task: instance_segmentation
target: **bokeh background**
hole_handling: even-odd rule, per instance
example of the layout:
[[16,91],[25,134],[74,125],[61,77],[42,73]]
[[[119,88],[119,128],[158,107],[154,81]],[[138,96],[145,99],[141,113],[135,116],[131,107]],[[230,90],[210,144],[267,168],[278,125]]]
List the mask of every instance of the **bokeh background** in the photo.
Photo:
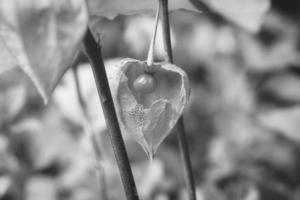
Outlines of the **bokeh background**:
[[[253,34],[211,15],[179,12],[170,14],[172,39],[175,63],[188,73],[192,87],[192,97],[189,105],[184,114],[185,126],[197,188],[197,200],[300,200],[300,54],[300,2],[296,0],[272,0],[272,7],[265,17],[259,33]],[[96,199],[111,200],[125,199],[123,191],[90,67],[83,56],[74,67],[68,71],[56,89],[49,104],[45,106],[29,80],[19,69],[13,69],[0,76],[0,199],[7,200],[23,199],[28,200],[92,200]],[[140,146],[129,136],[124,136],[139,194],[143,200],[176,200],[186,199],[182,165],[180,157],[175,133],[171,133],[159,148],[154,161],[150,162]],[[113,22],[103,18],[91,24],[101,35],[106,68],[116,64],[121,58],[128,57],[145,60],[154,26],[154,18],[137,16],[119,16]],[[163,60],[162,39],[158,37],[155,50],[157,62]]]

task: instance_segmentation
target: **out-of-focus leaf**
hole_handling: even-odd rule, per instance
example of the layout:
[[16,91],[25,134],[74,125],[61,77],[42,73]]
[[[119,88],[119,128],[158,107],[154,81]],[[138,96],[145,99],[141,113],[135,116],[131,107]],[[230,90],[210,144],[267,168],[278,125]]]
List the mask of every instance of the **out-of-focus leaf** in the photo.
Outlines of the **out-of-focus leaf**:
[[[17,62],[11,52],[7,49],[2,37],[0,37],[0,69],[0,73],[2,73],[14,67],[15,66],[17,66]],[[2,30],[1,30],[0,30],[0,35],[2,32]],[[0,29],[1,29],[3,28],[1,26]]]
[[30,166],[35,170],[43,169],[47,167],[52,164],[58,164],[61,166],[68,164],[72,160],[74,156],[80,152],[79,146],[74,134],[78,133],[81,130],[79,125],[75,125],[67,122],[58,108],[52,105],[51,107],[48,107],[47,112],[38,116],[32,116],[22,120],[13,126],[11,128],[13,141],[15,141],[12,145],[18,145],[19,143],[25,147],[22,159],[30,161]]
[[0,80],[0,114],[1,112],[0,127],[3,123],[7,123],[14,119],[20,114],[27,100],[28,94],[28,82],[21,69],[15,68],[15,69],[4,72],[3,76]]
[[270,0],[203,0],[207,5],[220,14],[229,20],[248,30],[252,32],[257,32],[260,26],[263,21],[263,17],[270,7]]
[[26,92],[25,88],[21,85],[18,86],[10,88],[6,91],[2,93],[0,93],[0,112],[3,117],[1,118],[0,123],[0,125],[2,121],[9,120],[13,119],[20,111],[25,104],[26,100]]
[[237,48],[236,40],[234,34],[234,30],[229,26],[221,26],[219,27],[213,24],[208,20],[199,20],[193,27],[189,33],[184,35],[179,41],[178,48],[182,48],[181,52],[179,56],[185,55],[189,57],[189,62],[195,65],[198,63],[206,63],[210,64],[213,59],[214,61],[216,57],[221,55],[224,56],[232,56],[236,52]]
[[32,200],[37,200],[41,199],[48,200],[55,200],[57,195],[57,188],[55,180],[49,177],[37,176],[33,177],[31,177],[31,178],[27,180],[27,183],[25,189],[25,199]]
[[99,184],[103,184],[103,182],[97,182],[99,181],[95,175],[95,164],[93,155],[90,151],[90,154],[84,154],[81,149],[80,152],[77,156],[74,156],[74,158],[67,169],[59,178],[57,182],[59,193],[63,193],[67,192],[69,195],[69,199],[79,200],[84,199],[95,199],[99,198]]
[[282,101],[290,103],[299,103],[300,101],[300,77],[299,77],[294,74],[280,74],[276,76],[274,76],[265,82],[263,86],[263,91],[267,92],[268,93]]
[[226,197],[224,197],[220,190],[214,185],[212,184],[206,184],[206,185],[202,187],[200,191],[197,193],[201,194],[198,196],[200,196],[200,200],[226,200]]
[[162,180],[166,180],[167,177],[165,175],[163,163],[159,160],[155,159],[150,165],[147,161],[145,165],[146,166],[142,166],[136,167],[136,169],[134,175],[138,178],[137,182],[141,185],[143,185],[139,191],[139,193],[143,199],[144,199],[150,196],[154,193],[155,189],[159,185],[163,185],[161,184],[165,182]]
[[3,197],[7,192],[10,188],[12,184],[12,182],[10,178],[6,176],[1,176],[0,179],[0,197]]
[[278,132],[279,132],[288,138],[292,140],[300,143],[300,133],[299,135],[300,125],[299,121],[300,119],[300,108],[298,107],[290,107],[292,108],[282,109],[278,109],[267,112],[262,113],[259,115],[259,119],[263,125]]
[[[119,15],[145,14],[147,13],[154,14],[157,7],[158,1],[159,0],[87,0],[87,4],[88,10],[90,15],[103,16],[111,19]],[[170,0],[169,3],[169,10],[176,10],[180,9],[185,10],[189,10],[196,11],[196,10],[192,4],[187,0]]]
[[1,172],[0,179],[0,198],[2,199],[6,195],[9,193],[13,186],[13,178],[14,177],[10,176],[18,170],[18,164],[16,160],[12,155],[9,148],[9,142],[8,138],[3,135],[0,134],[0,174]]
[[252,70],[259,71],[267,71],[281,69],[285,68],[291,65],[297,65],[300,63],[299,54],[299,50],[297,46],[299,37],[298,35],[297,24],[275,12],[273,13],[271,12],[266,15],[265,21],[260,32],[257,37],[247,34],[240,34],[240,41],[242,45],[242,52],[246,62],[246,66],[250,67]]
[[73,58],[77,50],[78,44],[86,28],[87,22],[87,16],[85,4],[84,0],[65,0],[61,1],[47,0],[38,1],[28,0],[15,0],[11,1],[1,1],[0,6],[0,10],[3,14],[0,14],[0,46],[3,52],[0,57],[4,65],[0,67],[2,71],[18,66],[22,68],[25,73],[29,76],[46,102],[48,97],[63,74],[70,65]]
[[119,120],[123,130],[134,138],[144,149],[150,158],[153,157],[159,145],[169,133],[176,123],[182,113],[188,102],[190,90],[187,76],[185,72],[176,66],[168,63],[159,63],[152,66],[155,71],[153,75],[158,85],[152,93],[140,93],[133,88],[133,83],[138,76],[146,72],[146,63],[144,62],[132,59],[124,59],[118,64],[110,68],[107,71],[111,89],[118,115]]
[[280,42],[274,46],[270,48],[264,46],[258,41],[252,38],[244,38],[243,42],[244,46],[244,56],[249,65],[253,70],[260,71],[266,71],[270,70],[286,68],[287,66],[296,64],[300,63],[299,54],[297,51],[296,46],[292,42],[294,41],[289,41],[285,39],[285,41]]

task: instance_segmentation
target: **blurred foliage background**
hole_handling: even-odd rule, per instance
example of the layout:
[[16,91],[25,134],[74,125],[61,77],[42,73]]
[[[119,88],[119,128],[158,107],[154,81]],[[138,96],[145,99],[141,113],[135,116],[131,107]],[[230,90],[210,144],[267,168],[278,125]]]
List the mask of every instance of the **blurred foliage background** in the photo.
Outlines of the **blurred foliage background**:
[[[272,8],[265,17],[261,30],[256,34],[251,34],[211,15],[182,12],[173,13],[170,15],[175,63],[188,73],[192,86],[192,100],[184,115],[185,124],[197,187],[198,200],[300,200],[300,115],[300,21],[300,2],[296,0],[272,0]],[[28,79],[19,69],[13,69],[0,77],[0,199],[7,200],[23,199],[30,200],[82,200],[105,199],[116,200],[125,198],[109,140],[92,74],[86,61],[83,57],[79,65],[67,72],[54,94],[49,104],[45,106]],[[124,137],[141,199],[162,200],[186,199],[182,167],[174,132],[161,145],[154,161],[150,163],[141,147],[125,134]],[[98,20],[90,25],[102,33],[103,52],[107,68],[115,64],[122,57],[131,57],[145,61],[154,23],[154,18],[137,16],[120,16],[112,21],[105,19]],[[163,59],[162,40],[159,37],[155,49],[157,62]],[[95,155],[90,137],[92,133],[94,145],[100,144]],[[82,99],[78,98],[76,83],[81,89]],[[79,83],[75,81],[74,70],[77,72]]]

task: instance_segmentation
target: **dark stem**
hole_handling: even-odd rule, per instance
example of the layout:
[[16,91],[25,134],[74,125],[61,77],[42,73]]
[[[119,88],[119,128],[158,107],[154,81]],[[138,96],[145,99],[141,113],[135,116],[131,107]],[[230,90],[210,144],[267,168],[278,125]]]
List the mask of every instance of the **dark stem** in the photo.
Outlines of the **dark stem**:
[[188,194],[189,200],[196,200],[196,196],[195,185],[194,177],[192,169],[190,157],[189,152],[186,135],[185,133],[183,117],[181,116],[178,122],[177,121],[176,129],[178,133],[177,134],[177,138],[181,155],[184,165],[184,169],[186,185]]
[[101,48],[100,44],[96,42],[90,30],[88,29],[85,34],[83,40],[83,44],[84,50],[91,64],[93,71],[99,96],[102,106],[106,122],[109,132],[110,138],[114,152],[117,163],[121,177],[127,200],[139,200],[133,176],[128,157],[118,121],[108,81],[102,56],[101,52]]
[[[177,137],[181,154],[182,159],[183,161],[186,185],[188,193],[189,200],[196,200],[195,184],[192,170],[191,163],[187,141],[184,126],[183,118],[182,115],[176,125],[175,129],[177,130]],[[168,62],[173,63],[173,59],[171,42],[170,33],[169,17],[168,6],[168,0],[159,0],[160,5],[161,3],[162,13],[162,19],[164,43],[165,50],[167,53],[166,57]]]
[[168,0],[159,0],[160,6],[162,10],[162,20],[163,38],[164,46],[166,54],[165,56],[167,62],[173,63],[173,56],[171,43],[170,30],[169,14],[168,9]]

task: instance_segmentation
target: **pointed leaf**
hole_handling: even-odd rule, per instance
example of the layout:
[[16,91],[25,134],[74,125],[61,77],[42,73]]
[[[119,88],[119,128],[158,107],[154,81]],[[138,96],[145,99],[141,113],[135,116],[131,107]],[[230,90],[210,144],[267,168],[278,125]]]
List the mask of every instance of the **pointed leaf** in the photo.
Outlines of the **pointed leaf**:
[[300,126],[299,122],[300,118],[300,109],[299,105],[294,107],[283,109],[276,109],[266,112],[259,114],[258,118],[263,125],[270,129],[282,134],[284,136],[298,143],[300,143],[300,136],[299,132]]
[[16,66],[21,67],[26,74],[30,77],[45,101],[50,94],[62,75],[70,65],[73,58],[77,50],[78,44],[86,28],[87,22],[87,15],[85,7],[85,2],[82,0],[65,0],[61,1],[47,0],[36,1],[32,0],[15,0],[11,1],[0,1],[0,11],[4,11],[0,16],[0,46],[3,52],[0,58],[5,58],[2,56],[9,55],[8,60],[0,69],[6,70]]

